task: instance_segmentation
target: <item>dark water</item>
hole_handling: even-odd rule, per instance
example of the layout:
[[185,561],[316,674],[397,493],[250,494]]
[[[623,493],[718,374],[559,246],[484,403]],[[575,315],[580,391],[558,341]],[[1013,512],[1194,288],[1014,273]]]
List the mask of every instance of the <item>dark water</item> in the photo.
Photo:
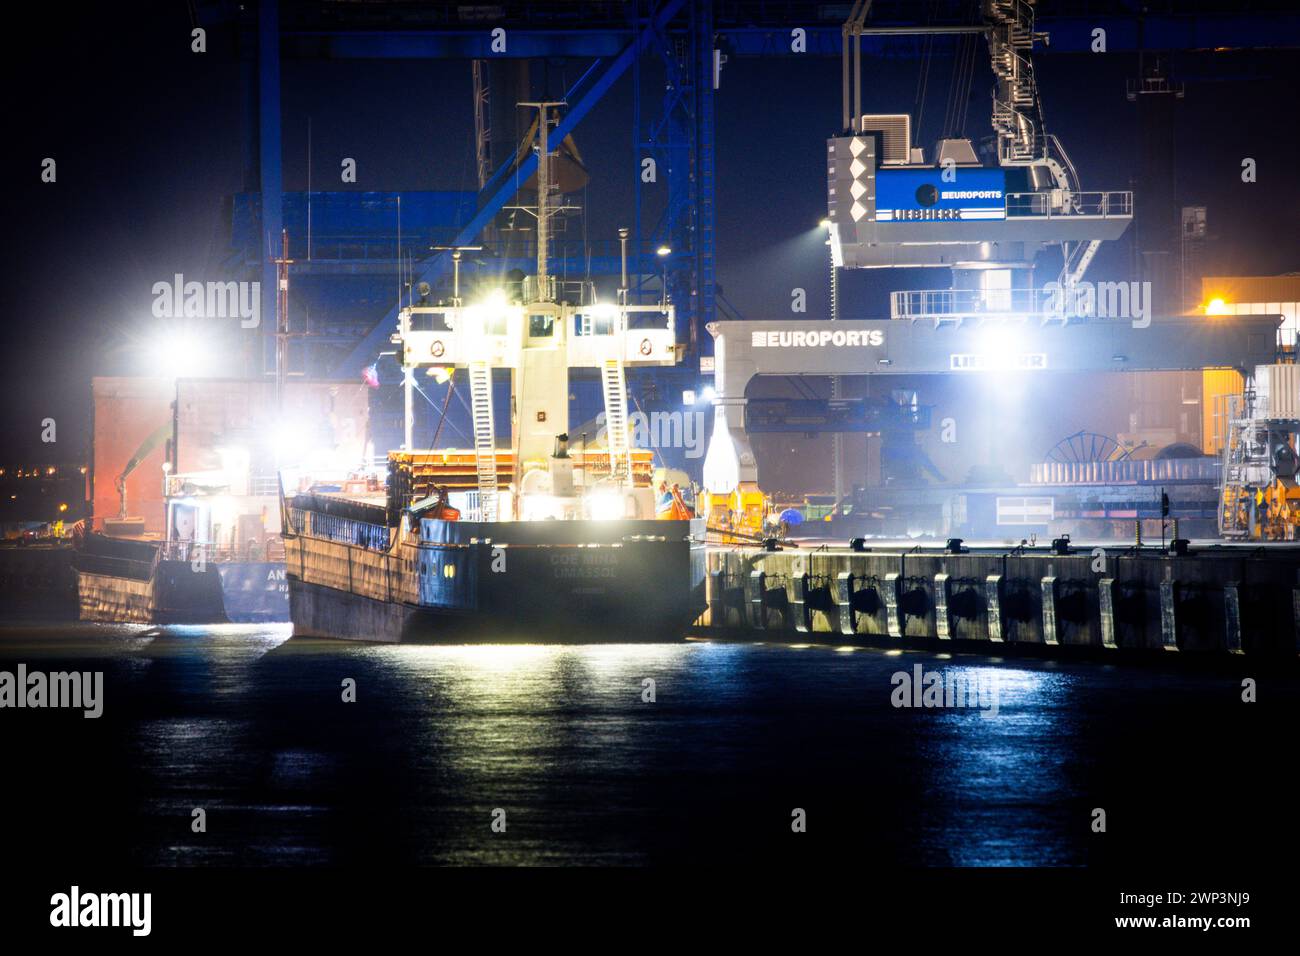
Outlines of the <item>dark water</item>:
[[[201,864],[596,864],[834,862],[838,865],[1074,865],[1121,863],[1291,860],[1297,846],[1292,777],[1296,682],[1260,673],[1258,704],[1241,703],[1241,674],[1036,662],[831,647],[686,642],[679,645],[385,646],[290,640],[286,627],[0,630],[0,669],[103,670],[106,708],[98,721],[64,711],[0,710],[5,776],[1,801],[11,852],[56,852],[69,862],[185,866]],[[978,709],[906,709],[891,707],[891,675],[917,664],[966,677],[997,674],[999,713],[984,719]],[[207,810],[207,833],[190,831],[194,807]],[[807,833],[791,833],[792,809],[806,810]],[[1095,807],[1107,811],[1107,833],[1090,832]],[[357,703],[341,701],[343,679],[356,680]],[[506,833],[491,832],[495,808],[506,810]],[[655,703],[641,701],[646,677],[655,680]]]

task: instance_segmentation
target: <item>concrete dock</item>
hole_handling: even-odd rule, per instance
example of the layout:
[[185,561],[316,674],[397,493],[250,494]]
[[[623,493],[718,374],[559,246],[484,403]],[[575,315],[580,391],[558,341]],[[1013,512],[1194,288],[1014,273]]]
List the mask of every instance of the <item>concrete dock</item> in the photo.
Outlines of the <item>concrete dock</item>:
[[1093,650],[1117,655],[1177,653],[1246,655],[1295,659],[1300,642],[1300,546],[1193,544],[1182,551],[1117,544],[949,548],[868,541],[860,551],[846,545],[789,546],[775,552],[755,547],[718,546],[707,549],[707,610],[700,621],[701,632],[797,640],[804,634],[838,640],[914,644],[949,642],[1049,654]]

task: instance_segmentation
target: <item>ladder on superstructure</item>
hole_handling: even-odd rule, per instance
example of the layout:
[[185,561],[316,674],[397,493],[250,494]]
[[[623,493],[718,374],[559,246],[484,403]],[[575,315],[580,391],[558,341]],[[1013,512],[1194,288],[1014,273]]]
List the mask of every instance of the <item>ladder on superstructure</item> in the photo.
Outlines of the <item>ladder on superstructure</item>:
[[483,521],[496,521],[498,517],[498,486],[492,396],[491,369],[485,361],[471,362],[468,367],[473,424],[476,467],[480,507]]
[[628,431],[627,400],[624,368],[621,359],[605,359],[602,365],[602,379],[605,409],[607,442],[610,460],[611,476],[620,482],[631,478],[630,449]]
[[1243,396],[1228,396],[1227,409],[1227,431],[1224,438],[1220,492],[1218,507],[1218,529],[1221,536],[1229,538],[1248,537],[1250,532],[1246,517],[1249,511],[1244,473],[1247,462],[1246,430],[1251,422],[1244,418]]

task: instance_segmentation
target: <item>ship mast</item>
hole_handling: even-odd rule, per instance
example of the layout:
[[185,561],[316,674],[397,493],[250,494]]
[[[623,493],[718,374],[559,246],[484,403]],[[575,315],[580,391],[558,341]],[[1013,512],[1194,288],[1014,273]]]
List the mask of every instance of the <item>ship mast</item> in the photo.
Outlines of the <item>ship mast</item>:
[[536,178],[537,190],[537,261],[536,280],[538,301],[550,302],[555,299],[548,272],[549,244],[549,219],[553,212],[549,208],[550,176],[550,151],[549,144],[550,108],[568,105],[565,101],[541,101],[537,102],[519,102],[519,106],[537,108],[538,114],[539,153]]
[[281,257],[273,260],[277,267],[277,296],[275,349],[275,389],[276,411],[279,420],[283,420],[284,410],[284,396],[288,372],[288,352],[289,326],[288,305],[289,283],[289,265],[295,261],[289,258],[289,242],[286,229],[282,229]]

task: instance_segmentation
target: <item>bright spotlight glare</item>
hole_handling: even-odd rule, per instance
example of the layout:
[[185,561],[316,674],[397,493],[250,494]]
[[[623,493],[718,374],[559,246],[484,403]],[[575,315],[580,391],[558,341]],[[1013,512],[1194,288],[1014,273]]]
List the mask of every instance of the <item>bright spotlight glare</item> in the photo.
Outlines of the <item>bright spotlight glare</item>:
[[985,327],[980,333],[978,339],[980,353],[985,356],[991,367],[1000,368],[1011,360],[1017,345],[1017,337],[1012,329],[1003,325]]
[[273,439],[277,452],[285,459],[291,459],[302,454],[306,447],[304,431],[290,423],[284,422],[275,426],[273,430]]
[[211,368],[211,345],[194,332],[172,329],[164,332],[153,344],[149,351],[152,364],[163,374],[175,378],[197,377],[206,374]]
[[521,497],[521,509],[523,520],[530,521],[553,519],[558,519],[562,517],[562,508],[559,499],[549,494],[530,494]]
[[591,520],[617,520],[624,517],[624,503],[621,495],[610,493],[596,493],[590,498],[589,505]]
[[672,251],[670,247],[665,245],[661,246],[657,249],[657,255],[661,257],[665,257],[671,254]]
[[1206,314],[1209,316],[1223,316],[1231,313],[1224,299],[1216,297],[1209,302],[1206,306]]

